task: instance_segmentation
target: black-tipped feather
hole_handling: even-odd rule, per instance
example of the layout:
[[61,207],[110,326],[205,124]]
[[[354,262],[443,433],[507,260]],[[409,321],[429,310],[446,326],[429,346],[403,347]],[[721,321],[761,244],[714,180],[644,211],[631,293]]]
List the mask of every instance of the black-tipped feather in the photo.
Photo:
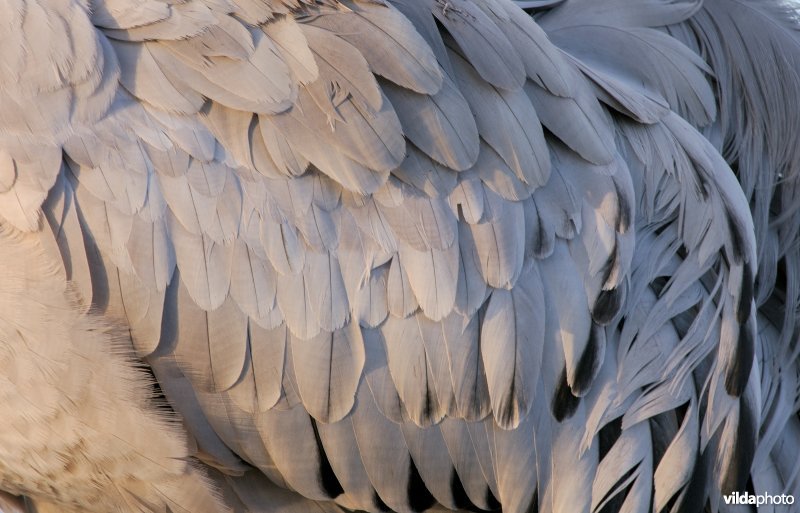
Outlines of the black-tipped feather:
[[752,368],[755,351],[753,335],[754,328],[750,321],[740,326],[736,347],[733,358],[733,362],[725,376],[725,386],[727,393],[735,397],[741,396],[745,390]]
[[575,380],[571,387],[571,393],[577,397],[581,397],[588,392],[596,375],[604,354],[605,338],[605,332],[603,327],[596,323],[592,323],[587,344],[578,362],[575,375]]
[[316,421],[311,417],[311,422],[320,457],[320,466],[319,471],[322,488],[328,495],[332,499],[341,495],[344,491],[330,464],[329,460],[322,443]]
[[754,295],[754,279],[751,266],[746,264],[743,267],[742,285],[740,291],[736,314],[738,322],[743,325],[748,321],[752,308],[752,303]]
[[745,397],[739,399],[739,417],[737,422],[735,439],[731,448],[733,452],[728,466],[724,471],[721,487],[723,495],[745,490],[750,477],[751,468],[754,458],[758,434],[756,430],[757,421],[754,417]]
[[566,368],[564,368],[559,379],[559,383],[551,402],[551,409],[554,417],[559,423],[575,414],[575,411],[580,402],[580,398],[573,395],[572,391],[567,381]]
[[425,511],[436,503],[435,499],[427,488],[413,460],[409,459],[409,472],[408,491],[408,502],[413,511],[418,512]]
[[608,290],[602,290],[595,301],[592,310],[592,317],[594,322],[602,326],[608,325],[618,314],[622,305],[622,297],[619,287]]

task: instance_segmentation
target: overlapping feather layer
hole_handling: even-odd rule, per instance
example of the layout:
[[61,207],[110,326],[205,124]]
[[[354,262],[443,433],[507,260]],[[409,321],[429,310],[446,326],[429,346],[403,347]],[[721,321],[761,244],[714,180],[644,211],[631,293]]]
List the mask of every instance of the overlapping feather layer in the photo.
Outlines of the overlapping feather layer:
[[[792,441],[780,432],[797,407],[795,310],[799,300],[795,145],[758,135],[792,130],[800,118],[784,108],[800,81],[793,66],[781,72],[782,89],[769,90],[779,61],[797,62],[797,38],[788,28],[772,38],[746,31],[750,9],[766,23],[780,14],[766,1],[569,0],[542,4],[533,19],[508,0],[275,1],[271,0],[99,1],[61,6],[44,0],[9,7],[13,38],[41,62],[63,69],[57,80],[10,60],[20,92],[4,102],[53,102],[46,110],[0,112],[0,217],[20,232],[43,230],[89,313],[124,322],[137,355],[148,363],[228,501],[239,511],[304,511],[295,498],[272,488],[266,479],[312,500],[367,511],[421,511],[431,506],[516,512],[681,511],[720,506],[720,493],[746,489],[752,460],[772,474],[753,479],[757,490],[798,485],[775,451]],[[43,17],[66,27],[72,39],[35,44],[29,36]],[[718,28],[717,19],[741,30]]]

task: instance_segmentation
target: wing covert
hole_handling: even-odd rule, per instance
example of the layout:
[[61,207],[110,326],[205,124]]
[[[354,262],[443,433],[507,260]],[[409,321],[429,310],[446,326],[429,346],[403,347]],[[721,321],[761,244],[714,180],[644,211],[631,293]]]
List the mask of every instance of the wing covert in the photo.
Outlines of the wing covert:
[[[28,73],[15,55],[21,81],[40,84],[37,100],[55,107],[24,112],[2,108],[25,99],[14,86],[0,109],[0,215],[14,230],[44,233],[83,311],[123,321],[137,356],[148,364],[222,492],[255,512],[263,477],[310,500],[370,511],[418,511],[438,503],[448,508],[598,512],[611,502],[624,511],[687,504],[698,473],[722,469],[701,500],[737,489],[747,476],[768,383],[759,383],[761,306],[766,300],[763,257],[794,259],[788,247],[767,249],[749,203],[758,188],[740,187],[713,135],[718,126],[732,130],[710,75],[718,63],[676,36],[696,13],[700,29],[724,0],[701,2],[603,1],[598,7],[579,0],[549,4],[531,18],[508,0],[390,1],[154,1],[102,0],[90,12],[81,1],[42,11],[82,33],[61,55],[56,38],[35,48],[63,70],[58,84]],[[792,212],[774,220],[773,246],[792,225]],[[294,504],[276,491],[276,504]],[[38,143],[30,134],[43,127]]]

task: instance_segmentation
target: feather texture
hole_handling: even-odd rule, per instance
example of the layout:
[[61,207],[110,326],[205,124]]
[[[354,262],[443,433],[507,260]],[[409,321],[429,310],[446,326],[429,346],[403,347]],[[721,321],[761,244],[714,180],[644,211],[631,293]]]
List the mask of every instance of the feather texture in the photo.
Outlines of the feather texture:
[[799,41],[796,16],[776,0],[561,0],[557,1],[465,0],[168,0],[7,0],[0,8],[0,403],[6,406],[0,437],[0,501],[19,495],[31,511],[254,512],[482,510],[607,513],[730,509],[723,495],[733,492],[799,493],[795,455],[799,436],[797,314],[800,303],[797,114]]
[[332,333],[323,331],[318,335],[307,340],[301,340],[295,337],[291,337],[292,358],[295,363],[294,372],[297,377],[298,391],[308,411],[316,418],[325,423],[338,421],[351,410],[356,390],[364,363],[364,350],[359,327],[351,322],[349,327],[340,329]]

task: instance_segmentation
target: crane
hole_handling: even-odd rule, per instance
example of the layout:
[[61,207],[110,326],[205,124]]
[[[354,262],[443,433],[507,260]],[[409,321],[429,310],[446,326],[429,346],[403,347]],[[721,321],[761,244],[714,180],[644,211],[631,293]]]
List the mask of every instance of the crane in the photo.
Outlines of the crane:
[[800,492],[800,316],[800,23],[796,6],[775,0],[1,0],[0,5],[0,445],[0,510],[5,513],[106,512],[180,513],[501,511],[508,513],[726,512],[752,497],[769,497],[774,511],[790,511]]

